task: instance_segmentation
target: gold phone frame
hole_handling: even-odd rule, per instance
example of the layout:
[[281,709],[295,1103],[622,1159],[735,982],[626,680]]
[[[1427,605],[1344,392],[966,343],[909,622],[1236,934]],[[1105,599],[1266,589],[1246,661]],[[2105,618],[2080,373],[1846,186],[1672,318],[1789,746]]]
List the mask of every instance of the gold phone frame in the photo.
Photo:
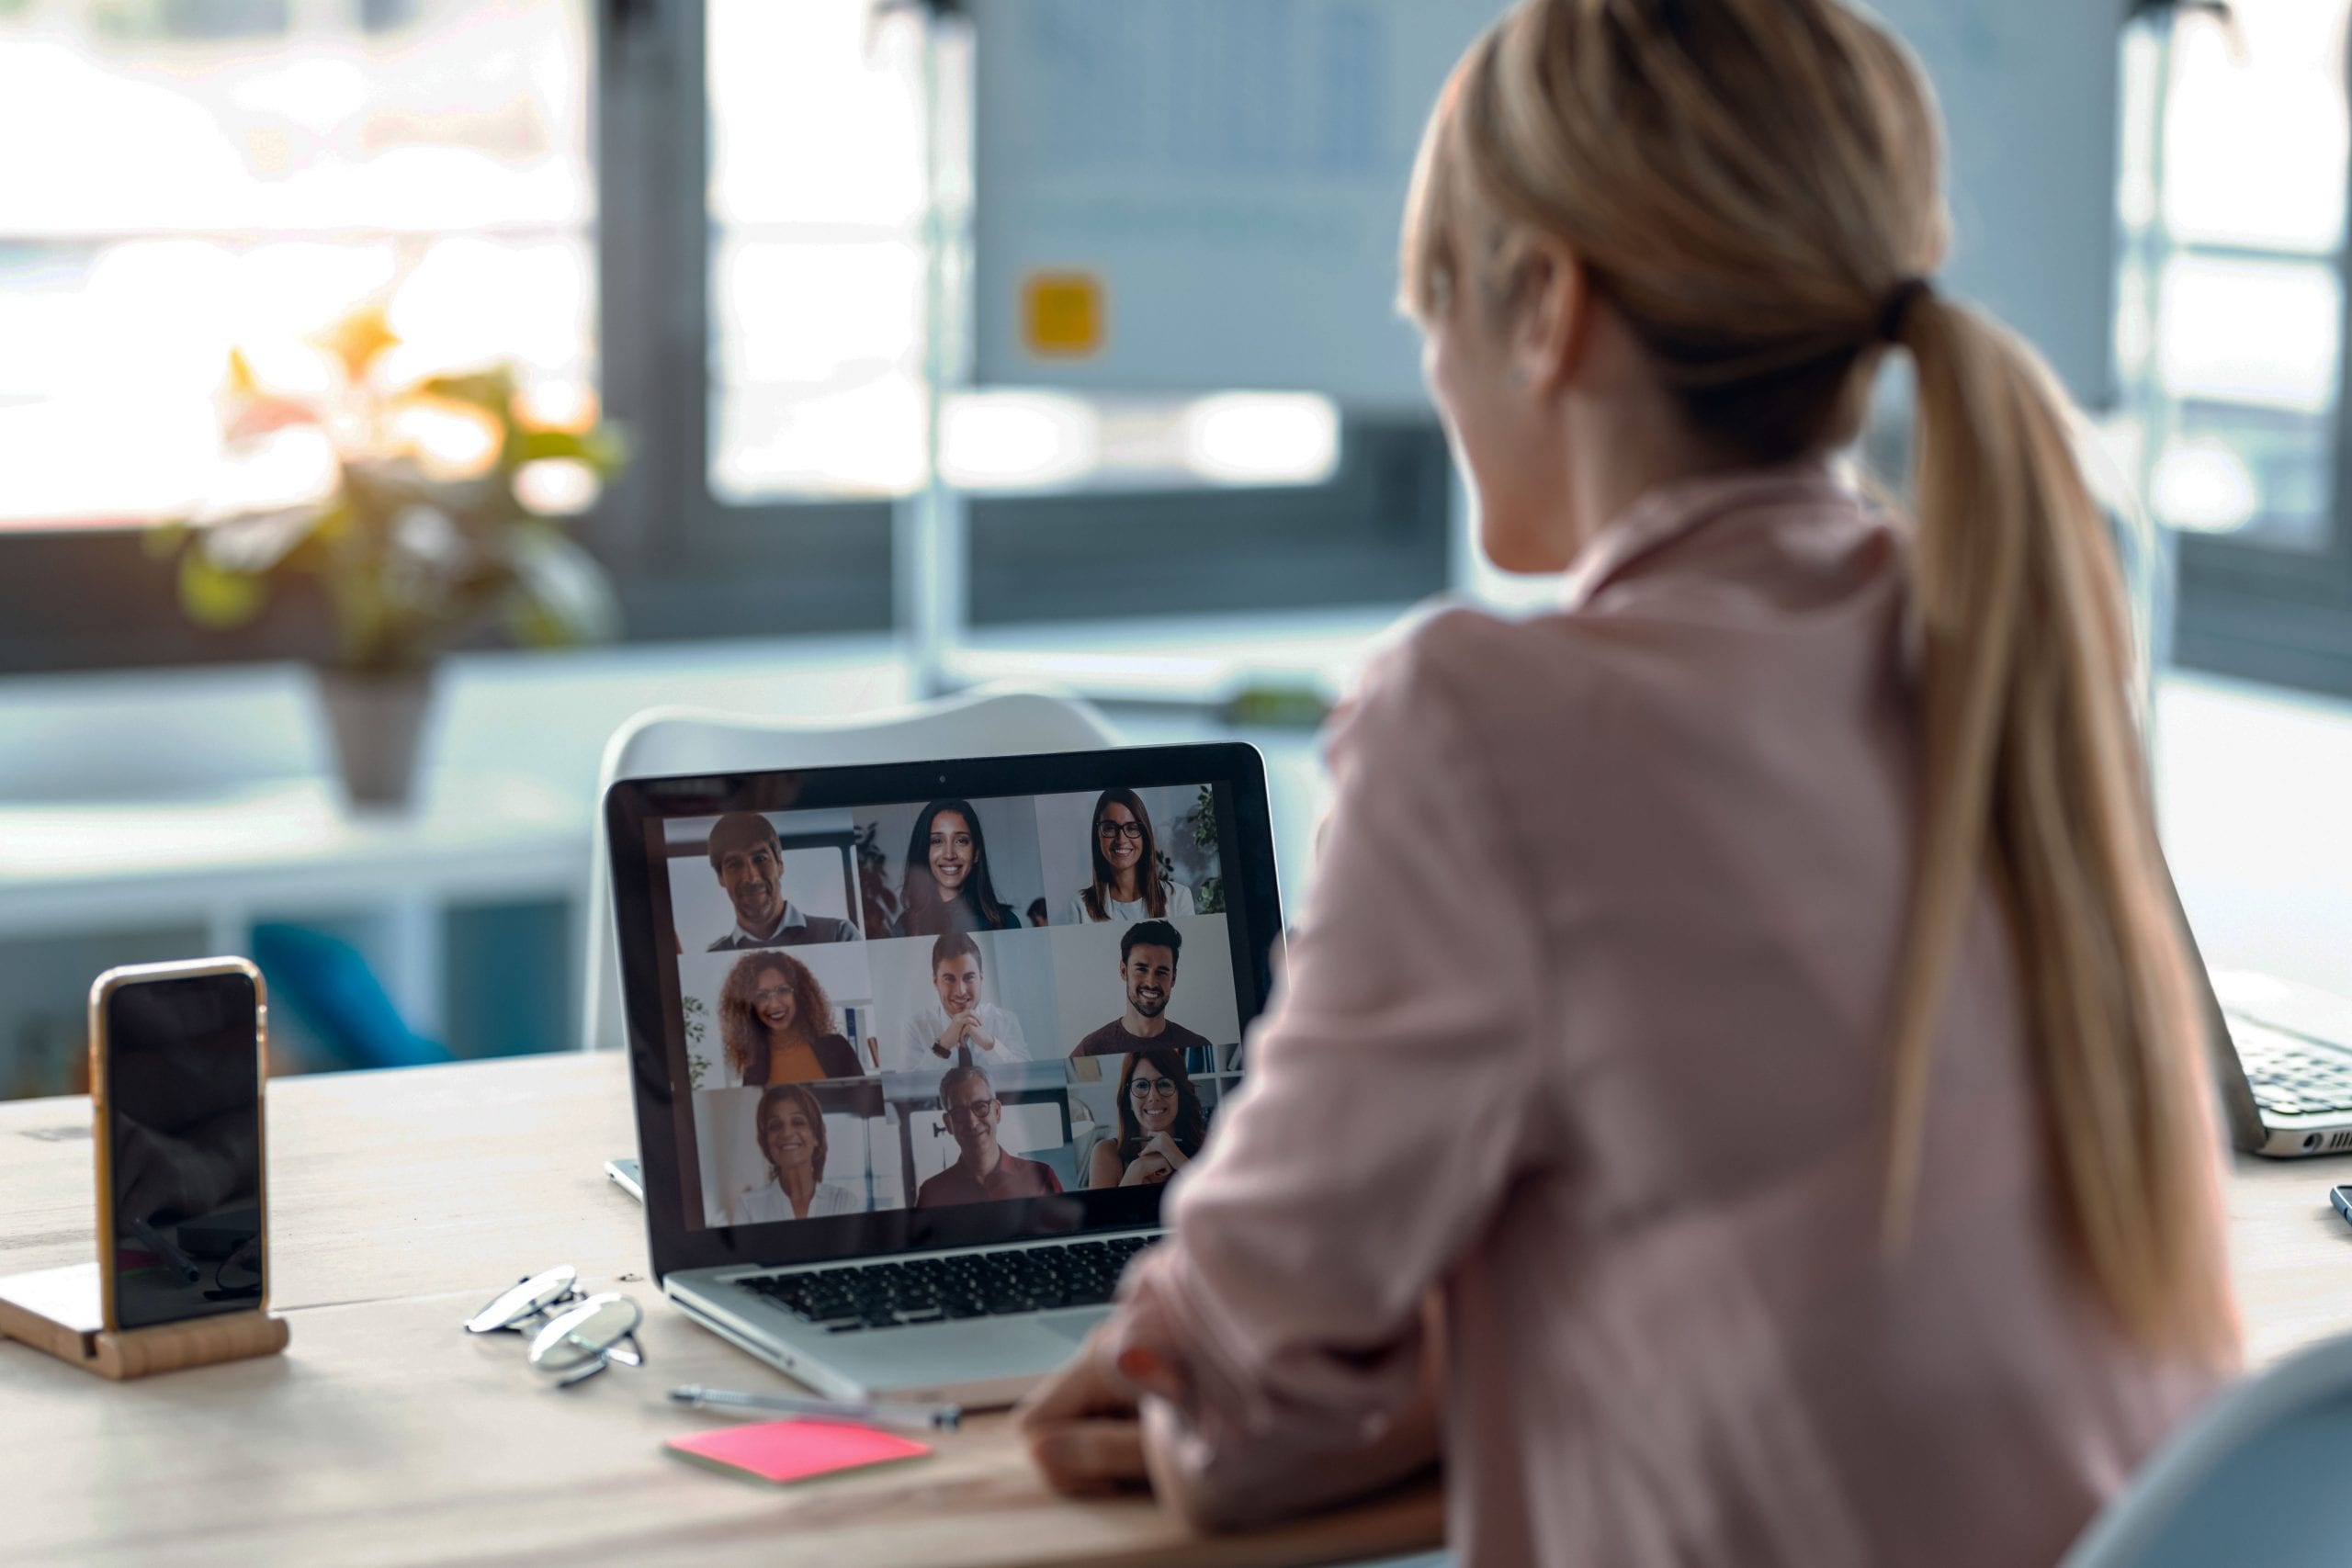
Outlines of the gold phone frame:
[[107,1097],[109,1039],[107,1021],[108,1001],[119,989],[156,981],[241,975],[249,980],[254,991],[255,1081],[258,1173],[255,1201],[262,1225],[261,1293],[250,1307],[149,1325],[159,1328],[268,1312],[273,1247],[269,1238],[267,1178],[267,1139],[264,1093],[267,1076],[267,994],[263,977],[256,965],[242,956],[120,966],[106,971],[94,981],[89,997],[89,1077],[96,1155],[97,1233],[102,1318],[107,1333],[124,1333],[116,1317],[116,1247]]

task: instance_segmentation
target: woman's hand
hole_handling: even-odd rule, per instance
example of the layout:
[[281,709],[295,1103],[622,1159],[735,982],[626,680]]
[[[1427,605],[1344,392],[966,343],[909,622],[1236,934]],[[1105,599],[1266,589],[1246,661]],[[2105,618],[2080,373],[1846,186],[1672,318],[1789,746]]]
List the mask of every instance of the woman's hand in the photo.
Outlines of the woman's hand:
[[1030,1393],[1014,1412],[1015,1426],[1046,1483],[1057,1491],[1075,1495],[1100,1495],[1143,1486],[1148,1480],[1145,1440],[1138,1411],[1139,1394],[1146,1392],[1175,1397],[1181,1385],[1171,1373],[1146,1352],[1130,1352],[1125,1368],[1111,1366],[1107,1325],[1097,1327],[1069,1362]]
[[1122,1186],[1165,1183],[1172,1175],[1173,1169],[1163,1157],[1148,1148],[1128,1164],[1119,1181]]
[[1170,1175],[1182,1168],[1191,1160],[1168,1133],[1162,1132],[1153,1134],[1144,1146],[1144,1154],[1157,1156],[1166,1166]]

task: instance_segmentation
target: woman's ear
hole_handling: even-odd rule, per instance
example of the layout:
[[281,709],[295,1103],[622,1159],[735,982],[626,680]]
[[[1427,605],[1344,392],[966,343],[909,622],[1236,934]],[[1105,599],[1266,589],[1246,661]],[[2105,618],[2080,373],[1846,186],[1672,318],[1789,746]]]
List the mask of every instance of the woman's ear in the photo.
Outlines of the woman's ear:
[[1574,253],[1555,240],[1539,235],[1529,241],[1521,265],[1516,319],[1511,334],[1510,352],[1513,379],[1542,396],[1555,393],[1573,378],[1582,360],[1589,336],[1592,300],[1589,272]]

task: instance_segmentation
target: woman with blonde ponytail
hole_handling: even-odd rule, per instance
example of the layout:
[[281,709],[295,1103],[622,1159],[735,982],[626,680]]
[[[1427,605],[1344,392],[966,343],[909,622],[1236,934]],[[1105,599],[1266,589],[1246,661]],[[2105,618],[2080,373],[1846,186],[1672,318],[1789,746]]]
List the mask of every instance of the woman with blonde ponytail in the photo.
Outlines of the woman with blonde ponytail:
[[[2044,1566],[2237,1362],[2191,959],[2174,923],[2130,701],[2132,637],[2110,543],[2069,444],[2066,400],[2029,347],[1933,282],[1947,244],[1938,115],[1916,61],[1842,0],[1521,0],[1459,63],[1428,126],[1404,230],[1403,304],[1425,330],[1430,386],[1478,501],[1480,547],[1499,567],[1563,574],[1555,607],[1516,623],[1459,609],[1423,622],[1374,666],[1328,740],[1337,800],[1283,993],[1250,1046],[1253,1078],[1170,1192],[1170,1236],[1130,1272],[1117,1314],[1022,1416],[1040,1467],[1073,1491],[1148,1480],[1167,1505],[1210,1527],[1261,1522],[1379,1487],[1442,1452],[1452,1545],[1464,1563]],[[1915,517],[1878,509],[1838,476],[1882,366],[1899,355],[1916,379]]]

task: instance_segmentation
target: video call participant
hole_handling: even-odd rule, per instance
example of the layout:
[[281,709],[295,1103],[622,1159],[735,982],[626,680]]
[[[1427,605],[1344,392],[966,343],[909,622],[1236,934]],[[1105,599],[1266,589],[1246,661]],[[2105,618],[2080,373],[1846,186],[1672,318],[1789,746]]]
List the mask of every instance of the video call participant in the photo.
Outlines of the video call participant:
[[831,1029],[832,1007],[823,987],[807,966],[781,951],[748,954],[734,964],[721,990],[718,1010],[719,1031],[729,1072],[743,1087],[755,1087],[865,1076],[865,1066],[850,1040]]
[[931,973],[935,999],[923,1002],[909,1024],[904,1059],[910,1068],[932,1057],[956,1057],[959,1065],[969,1066],[978,1058],[991,1061],[1028,1061],[1031,1055],[1019,1020],[1007,1010],[981,999],[984,980],[983,961],[977,941],[964,932],[949,932],[938,938],[932,948]]
[[1083,1037],[1069,1055],[1127,1055],[1160,1045],[1180,1052],[1186,1047],[1208,1048],[1211,1043],[1204,1037],[1167,1019],[1164,1013],[1175,986],[1182,937],[1174,926],[1159,919],[1133,924],[1122,934],[1120,971],[1128,1002],[1122,1016]]
[[961,1154],[956,1164],[921,1183],[914,1207],[924,1208],[996,1200],[1048,1196],[1063,1191],[1059,1179],[1049,1166],[1005,1152],[996,1139],[1002,1111],[988,1075],[978,1066],[956,1066],[943,1076],[940,1091],[944,1122]]
[[1144,804],[1133,791],[1117,787],[1103,791],[1094,806],[1091,835],[1092,883],[1073,897],[1065,918],[1068,923],[1139,920],[1195,914],[1195,900],[1191,887],[1160,875],[1156,837]]
[[1205,1136],[1206,1118],[1194,1087],[1184,1072],[1181,1053],[1161,1045],[1127,1055],[1122,1066],[1117,1102],[1119,1135],[1096,1145],[1090,1157],[1086,1186],[1092,1188],[1164,1183],[1199,1152]]
[[754,1114],[758,1145],[770,1168],[764,1180],[740,1192],[729,1206],[729,1223],[736,1225],[861,1213],[866,1205],[850,1187],[822,1180],[828,1148],[822,1111],[811,1091],[795,1084],[770,1088],[761,1098]]
[[848,919],[804,914],[782,895],[782,849],[776,830],[764,816],[751,812],[731,812],[719,818],[708,837],[708,857],[736,914],[736,928],[710,943],[709,952],[855,941],[860,933]]
[[905,863],[899,935],[933,935],[953,931],[1019,929],[1020,915],[995,895],[979,817],[967,801],[944,800],[929,803],[913,824]]

